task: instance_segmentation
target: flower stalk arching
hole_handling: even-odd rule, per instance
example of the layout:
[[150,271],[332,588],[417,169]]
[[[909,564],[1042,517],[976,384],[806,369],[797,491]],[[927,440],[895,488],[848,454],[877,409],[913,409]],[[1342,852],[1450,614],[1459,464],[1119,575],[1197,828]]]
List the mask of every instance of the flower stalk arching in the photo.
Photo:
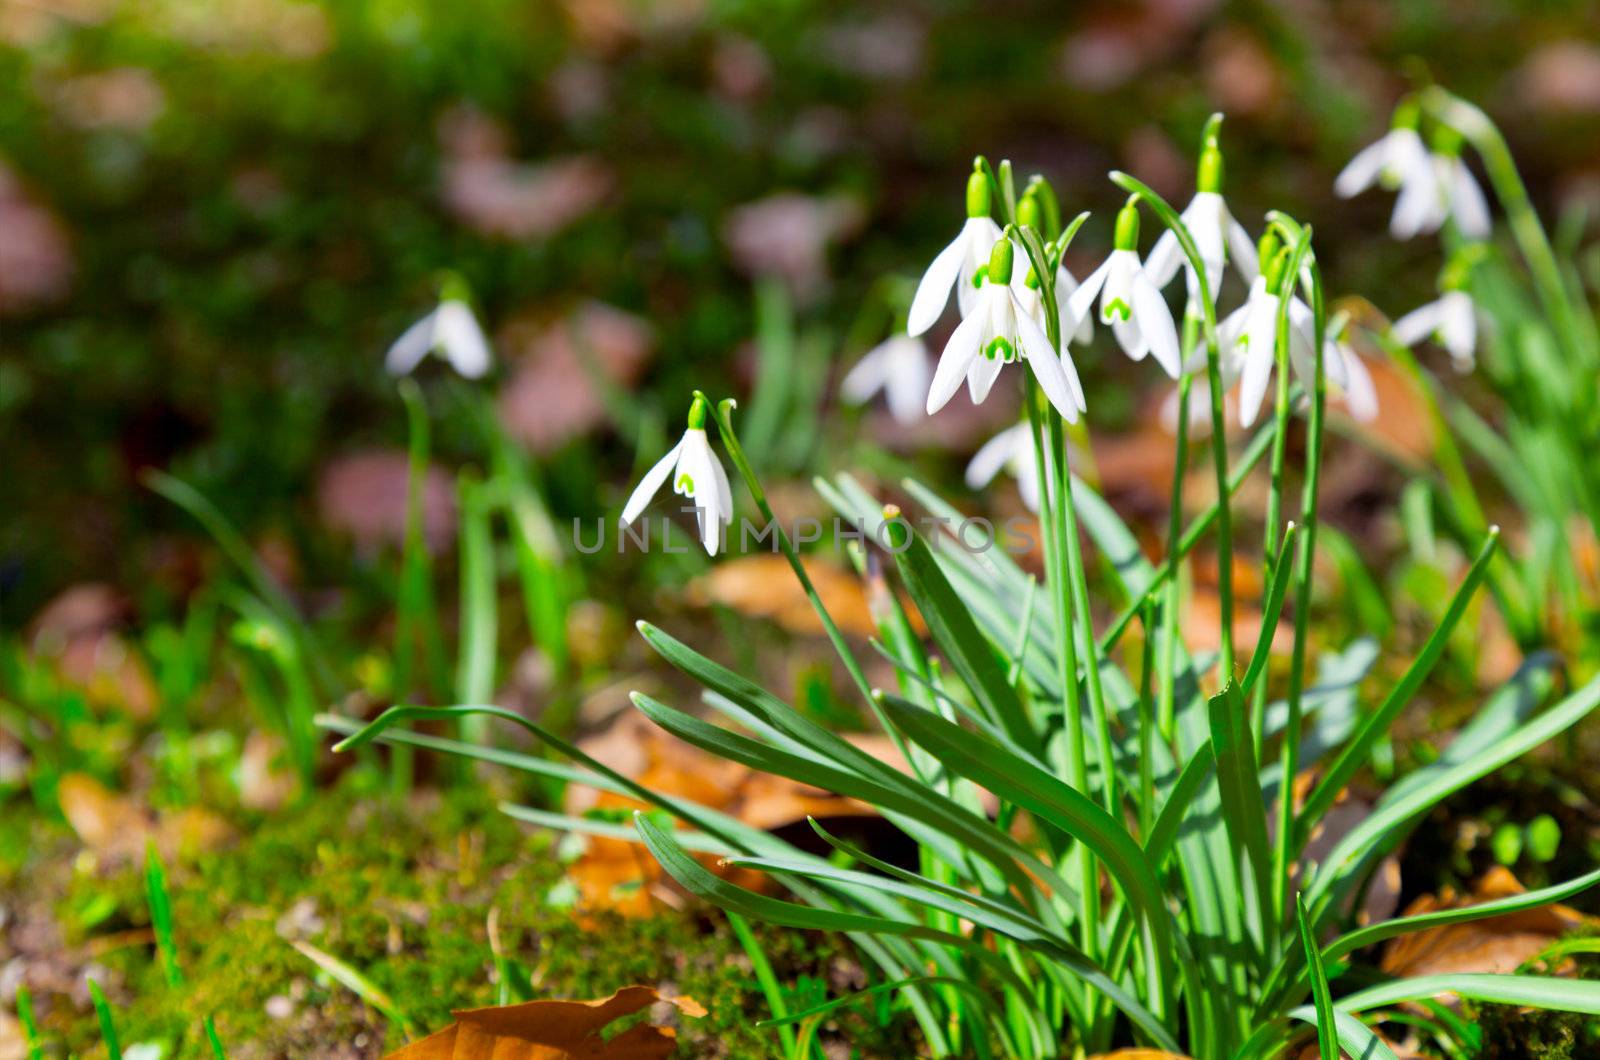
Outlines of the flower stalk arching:
[[1220,646],[1219,675],[1222,686],[1233,678],[1235,662],[1233,627],[1234,608],[1232,564],[1232,528],[1228,466],[1216,307],[1210,292],[1206,268],[1192,236],[1178,214],[1161,196],[1138,179],[1120,171],[1113,171],[1109,178],[1120,187],[1144,200],[1174,234],[1197,277],[1197,295],[1202,311],[1202,332],[1207,351],[1206,364],[1211,409],[1213,462],[1219,503],[1217,508],[1218,562],[1218,591],[1221,613],[1219,634]]

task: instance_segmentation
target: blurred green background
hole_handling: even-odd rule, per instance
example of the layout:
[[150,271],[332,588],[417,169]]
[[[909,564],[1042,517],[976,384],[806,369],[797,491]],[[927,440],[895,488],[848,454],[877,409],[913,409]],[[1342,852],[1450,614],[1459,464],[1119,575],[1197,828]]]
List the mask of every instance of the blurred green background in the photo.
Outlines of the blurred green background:
[[[0,626],[13,629],[62,586],[92,578],[176,593],[193,580],[195,526],[138,484],[140,469],[161,466],[193,482],[260,541],[280,542],[293,563],[341,562],[340,478],[325,477],[341,455],[404,445],[404,416],[380,361],[389,341],[432,304],[442,268],[464,275],[499,346],[501,411],[535,451],[558,517],[606,511],[644,440],[678,415],[690,386],[748,387],[755,282],[773,277],[803,320],[821,329],[807,356],[847,361],[888,326],[859,316],[879,275],[918,269],[957,225],[963,176],[976,150],[1052,176],[1067,210],[1096,209],[1081,252],[1102,244],[1115,202],[1104,171],[1127,167],[1169,196],[1187,198],[1192,140],[1207,112],[1225,110],[1230,201],[1252,229],[1270,205],[1312,220],[1336,290],[1361,289],[1395,313],[1431,291],[1437,259],[1430,245],[1394,249],[1384,234],[1385,196],[1335,202],[1330,178],[1351,151],[1378,133],[1405,87],[1430,77],[1483,104],[1506,129],[1538,203],[1551,210],[1600,198],[1600,13],[1591,2],[1472,0],[1333,3],[818,3],[807,0],[440,0],[0,0],[0,480]],[[594,394],[591,357],[623,392],[661,396],[619,405]],[[479,448],[444,416],[438,445],[446,456]],[[439,408],[465,397],[434,373]]]

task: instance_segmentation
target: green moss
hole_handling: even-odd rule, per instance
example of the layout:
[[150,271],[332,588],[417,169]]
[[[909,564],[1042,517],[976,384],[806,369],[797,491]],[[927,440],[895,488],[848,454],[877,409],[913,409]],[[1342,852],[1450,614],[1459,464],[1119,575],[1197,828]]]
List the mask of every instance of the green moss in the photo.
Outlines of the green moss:
[[[495,810],[487,793],[461,786],[451,795],[419,794],[403,804],[369,792],[364,780],[354,776],[302,807],[262,821],[236,844],[192,862],[169,864],[169,880],[183,987],[166,985],[152,944],[139,939],[100,955],[123,1043],[162,1042],[178,1057],[209,1056],[199,1020],[211,1013],[224,1042],[272,1055],[311,1055],[333,1041],[396,1049],[405,1036],[292,947],[287,938],[301,938],[358,969],[424,1031],[445,1026],[453,1009],[498,1003],[485,918],[497,908],[505,953],[532,971],[537,997],[599,997],[632,983],[660,984],[701,1001],[711,1014],[703,1020],[685,1020],[680,1032],[686,1055],[769,1056],[771,1034],[749,1027],[768,1013],[743,954],[719,915],[700,910],[635,921],[609,916],[583,926],[544,900],[562,874],[550,835],[530,832]],[[148,925],[141,876],[131,867],[106,875],[73,872],[57,903],[57,917],[76,946]],[[760,938],[781,979],[820,997],[829,967],[849,965],[841,941],[774,929]],[[76,1053],[95,1055],[100,1038],[92,1013],[61,1003],[51,1005],[46,1031]],[[905,1055],[899,1025],[884,1030],[852,1027],[852,1041],[866,1055]],[[268,1014],[268,1002],[274,1006],[292,1009],[289,1016]],[[97,910],[93,923],[82,922],[85,909]]]

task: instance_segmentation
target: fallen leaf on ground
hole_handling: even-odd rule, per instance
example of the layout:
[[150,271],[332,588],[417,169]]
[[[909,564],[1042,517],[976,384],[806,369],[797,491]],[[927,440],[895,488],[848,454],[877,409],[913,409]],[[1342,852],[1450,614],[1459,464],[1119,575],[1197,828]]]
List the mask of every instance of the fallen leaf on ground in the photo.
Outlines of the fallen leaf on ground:
[[159,819],[127,796],[112,791],[91,776],[79,773],[68,773],[59,778],[57,791],[59,804],[71,827],[93,852],[111,861],[137,861],[142,859],[148,841],[153,839],[163,856],[170,858],[183,852],[207,849],[230,838],[232,830],[224,820],[207,810],[197,807],[189,807]]
[[[697,802],[732,816],[754,827],[772,830],[801,821],[808,815],[820,818],[875,816],[871,806],[784,778],[753,771],[743,765],[711,755],[669,736],[638,713],[627,713],[606,732],[579,743],[586,753],[655,792]],[[664,873],[651,855],[639,843],[591,835],[583,852],[568,868],[568,876],[578,889],[580,911],[612,910],[630,918],[656,914],[659,900],[672,893],[658,887]],[[569,785],[563,810],[570,815],[649,808],[637,800],[579,785]],[[745,871],[728,874],[745,886],[762,887],[765,875]],[[707,866],[727,872],[707,857]]]
[[454,1011],[455,1023],[390,1055],[390,1060],[563,1060],[567,1058],[611,1058],[615,1060],[649,1060],[671,1056],[677,1049],[675,1029],[650,1023],[640,1023],[607,1040],[600,1033],[614,1022],[658,1002],[667,1002],[688,1017],[704,1017],[707,1011],[693,998],[661,994],[656,988],[639,985],[622,988],[608,998],[589,1001],[541,1000],[513,1005]]
[[[1585,917],[1576,910],[1562,904],[1551,904],[1528,910],[1470,922],[1446,925],[1398,937],[1386,944],[1380,963],[1381,970],[1398,978],[1457,973],[1510,974],[1562,936],[1585,923]],[[1438,895],[1422,895],[1403,910],[1406,917],[1446,909],[1462,908],[1523,893],[1525,889],[1508,869],[1496,865],[1474,884],[1471,895],[1458,895],[1448,887]]]
[[[818,616],[784,555],[754,554],[714,566],[708,574],[692,582],[687,593],[691,602],[721,604],[749,617],[770,619],[790,632],[812,635],[825,632]],[[802,563],[830,615],[843,632],[865,637],[878,635],[862,584],[854,574],[834,564],[807,556]]]

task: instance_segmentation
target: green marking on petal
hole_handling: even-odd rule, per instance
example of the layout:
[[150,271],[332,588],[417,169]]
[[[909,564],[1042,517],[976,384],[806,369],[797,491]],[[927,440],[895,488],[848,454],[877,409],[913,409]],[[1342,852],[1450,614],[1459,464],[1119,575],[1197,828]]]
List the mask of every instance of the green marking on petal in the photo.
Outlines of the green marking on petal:
[[692,494],[695,488],[695,484],[692,476],[685,472],[680,471],[676,479],[674,487],[675,491],[684,494]]
[[984,350],[984,356],[991,360],[999,360],[1003,363],[1009,363],[1016,358],[1015,349],[1009,341],[1002,337],[995,337]]
[[1120,298],[1113,298],[1103,309],[1103,319],[1108,321],[1115,317],[1120,316],[1123,321],[1131,320],[1131,306]]

